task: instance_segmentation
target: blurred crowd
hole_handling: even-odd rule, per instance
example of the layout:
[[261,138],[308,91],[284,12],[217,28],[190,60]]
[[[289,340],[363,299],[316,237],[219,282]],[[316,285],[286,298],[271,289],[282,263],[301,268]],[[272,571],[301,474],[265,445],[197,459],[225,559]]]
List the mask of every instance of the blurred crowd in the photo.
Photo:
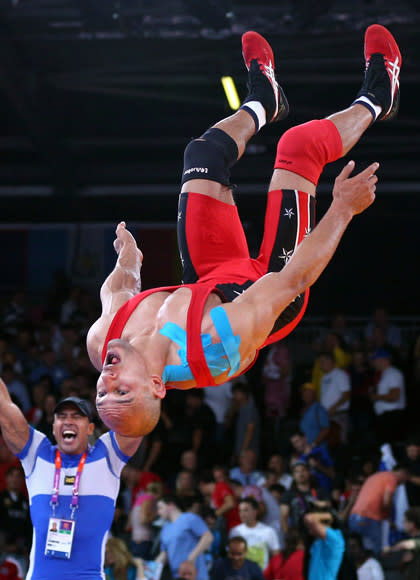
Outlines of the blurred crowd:
[[[286,339],[263,351],[257,364],[243,377],[220,386],[188,391],[167,391],[159,423],[123,470],[116,512],[106,550],[107,579],[143,578],[216,580],[230,578],[278,580],[354,579],[365,580],[420,578],[420,425],[416,417],[420,404],[420,336],[407,343],[385,309],[379,306],[361,332],[348,327],[344,314],[338,314],[321,329],[312,346],[311,363],[297,363]],[[73,395],[95,401],[96,374],[85,352],[86,332],[98,315],[96,298],[80,288],[58,285],[42,306],[32,304],[23,292],[17,292],[4,303],[1,313],[0,373],[12,396],[34,428],[52,438],[53,411],[58,400]],[[13,578],[11,570],[15,565],[19,579],[26,570],[32,535],[24,477],[18,460],[9,452],[0,437],[0,578]],[[98,418],[94,438],[105,430]]]

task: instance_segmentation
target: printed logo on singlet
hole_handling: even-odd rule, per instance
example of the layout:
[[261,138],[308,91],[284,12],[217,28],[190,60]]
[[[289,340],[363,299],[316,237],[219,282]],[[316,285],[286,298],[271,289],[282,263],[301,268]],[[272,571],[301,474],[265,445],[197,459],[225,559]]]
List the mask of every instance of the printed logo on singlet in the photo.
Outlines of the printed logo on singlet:
[[75,476],[70,476],[66,475],[64,479],[64,485],[74,485],[75,481]]

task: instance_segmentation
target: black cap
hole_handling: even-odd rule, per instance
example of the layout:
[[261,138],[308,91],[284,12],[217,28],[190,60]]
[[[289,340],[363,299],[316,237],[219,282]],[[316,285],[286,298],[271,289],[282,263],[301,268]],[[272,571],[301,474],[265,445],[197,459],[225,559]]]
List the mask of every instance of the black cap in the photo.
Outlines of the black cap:
[[86,400],[78,397],[72,396],[64,399],[58,402],[54,410],[54,414],[58,412],[60,408],[67,404],[72,404],[78,408],[82,414],[87,417],[91,423],[93,419],[93,412],[91,404]]

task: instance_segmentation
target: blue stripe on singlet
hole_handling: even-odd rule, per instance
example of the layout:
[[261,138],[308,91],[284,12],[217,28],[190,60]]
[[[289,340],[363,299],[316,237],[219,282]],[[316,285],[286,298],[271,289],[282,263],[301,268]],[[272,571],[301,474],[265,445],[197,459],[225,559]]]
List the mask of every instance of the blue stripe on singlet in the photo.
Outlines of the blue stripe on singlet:
[[[212,376],[216,377],[231,368],[228,376],[231,376],[238,371],[240,364],[240,355],[239,351],[240,337],[234,336],[227,316],[223,308],[219,306],[210,311],[211,318],[222,343],[212,344],[210,334],[201,334],[201,339],[206,362]],[[163,383],[172,382],[185,381],[194,379],[187,358],[187,332],[175,323],[167,322],[159,332],[163,335],[169,338],[179,346],[178,355],[181,361],[181,365],[169,365],[165,366],[162,377]]]

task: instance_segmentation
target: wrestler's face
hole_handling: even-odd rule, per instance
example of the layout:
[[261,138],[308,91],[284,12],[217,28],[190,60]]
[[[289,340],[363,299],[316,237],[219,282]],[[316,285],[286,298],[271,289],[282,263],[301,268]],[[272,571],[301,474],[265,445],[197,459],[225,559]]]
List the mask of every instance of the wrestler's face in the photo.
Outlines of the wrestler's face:
[[166,391],[160,377],[156,375],[148,376],[141,355],[126,341],[118,339],[109,342],[103,368],[97,383],[97,391],[96,404],[99,415],[106,426],[126,437],[137,437],[145,435],[153,429],[159,419],[161,399],[165,396]]

